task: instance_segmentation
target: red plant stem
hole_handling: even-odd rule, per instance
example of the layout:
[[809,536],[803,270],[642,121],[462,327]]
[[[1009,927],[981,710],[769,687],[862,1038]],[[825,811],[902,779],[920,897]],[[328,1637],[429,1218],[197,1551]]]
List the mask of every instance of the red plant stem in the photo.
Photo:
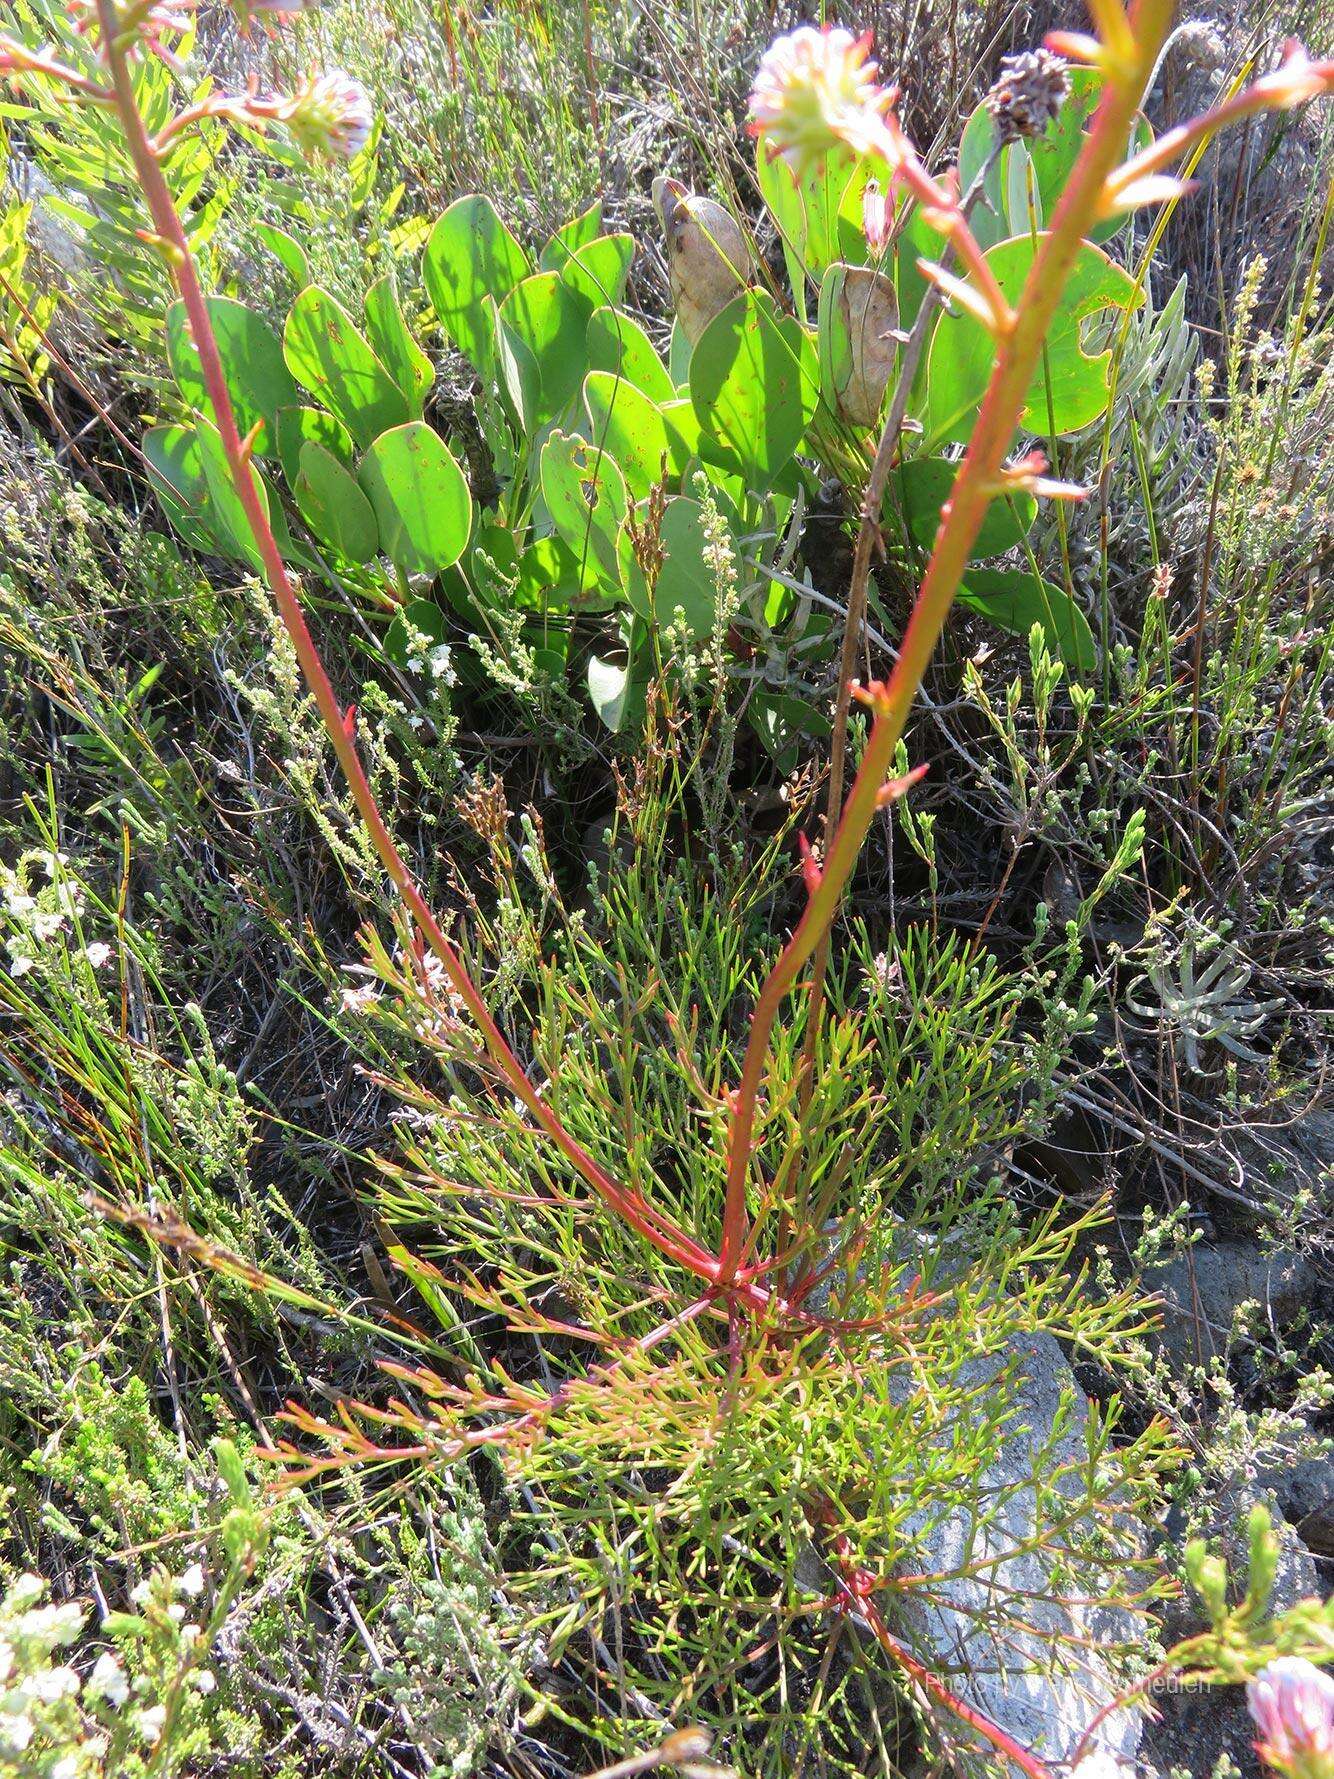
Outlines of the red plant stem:
[[1023,409],[1044,341],[1085,235],[1096,219],[1106,181],[1119,162],[1138,105],[1170,23],[1172,0],[1139,0],[1133,12],[1133,53],[1108,80],[1089,132],[1037,254],[1007,332],[1000,336],[990,384],[953,488],[888,686],[876,684],[865,695],[876,713],[863,758],[827,853],[823,870],[790,939],[759,992],[728,1132],[720,1281],[730,1283],[746,1241],[746,1195],[753,1151],[756,1112],[773,1029],[784,999],[831,924],[873,818],[915,695],[937,644]]
[[[282,619],[361,818],[384,868],[444,969],[454,991],[475,1019],[494,1064],[515,1094],[594,1192],[654,1248],[710,1284],[719,1281],[720,1261],[606,1173],[565,1128],[531,1083],[441,928],[393,841],[360,761],[352,735],[311,634],[275,538],[236,423],[220,355],[189,244],[134,94],[127,54],[113,0],[97,0],[113,95],[139,182],[181,296],[200,361],[201,372],[232,478]],[[768,1306],[771,1294],[754,1283],[737,1287],[754,1310]]]
[[1056,1779],[1050,1767],[985,1714],[956,1695],[924,1664],[915,1657],[889,1630],[874,1600],[849,1592],[847,1604],[864,1618],[881,1648],[927,1695],[989,1743],[998,1753],[1032,1779]]

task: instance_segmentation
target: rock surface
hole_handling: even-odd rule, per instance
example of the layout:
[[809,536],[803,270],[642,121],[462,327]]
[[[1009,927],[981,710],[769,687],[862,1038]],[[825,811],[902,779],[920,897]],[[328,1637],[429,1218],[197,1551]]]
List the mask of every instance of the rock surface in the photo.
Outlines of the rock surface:
[[1320,1284],[1317,1269],[1308,1257],[1288,1251],[1263,1254],[1254,1241],[1225,1241],[1210,1245],[1201,1243],[1144,1274],[1144,1288],[1162,1297],[1162,1326],[1156,1337],[1171,1367],[1179,1374],[1225,1353],[1236,1310],[1244,1303],[1256,1302],[1275,1326],[1292,1319],[1308,1304]]
[[[1059,1541],[1048,1533],[1046,1550],[1017,1550],[1051,1521],[1051,1501],[1041,1504],[1031,1482],[1035,1464],[1047,1475],[1082,1458],[1087,1409],[1059,1345],[1049,1335],[1039,1334],[1012,1341],[1003,1355],[970,1361],[959,1373],[960,1383],[983,1392],[999,1386],[1004,1371],[1013,1390],[1012,1433],[995,1462],[974,1480],[978,1512],[941,1517],[923,1508],[912,1527],[920,1542],[914,1572],[970,1566],[975,1573],[939,1584],[929,1601],[919,1595],[902,1599],[894,1630],[959,1673],[958,1694],[1050,1764],[1068,1763],[1096,1715],[1116,1694],[1118,1681],[1097,1646],[1137,1640],[1143,1635],[1139,1619],[1125,1610],[1062,1603],[1053,1574]],[[1080,1779],[1132,1779],[1143,1721],[1136,1711],[1113,1712],[1098,1728],[1087,1754],[1072,1771]],[[1065,1671],[1050,1673],[1052,1636],[1063,1639]],[[1058,1440],[1052,1437],[1063,1413],[1069,1416]],[[977,1568],[989,1558],[998,1559],[991,1568]],[[992,1756],[984,1770],[996,1771]]]

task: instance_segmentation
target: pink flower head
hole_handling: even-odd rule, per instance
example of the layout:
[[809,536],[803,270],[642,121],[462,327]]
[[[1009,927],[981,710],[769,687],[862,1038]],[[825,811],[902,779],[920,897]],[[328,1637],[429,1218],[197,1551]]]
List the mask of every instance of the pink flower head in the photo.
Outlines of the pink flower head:
[[374,123],[374,111],[369,97],[362,85],[343,72],[335,70],[310,77],[279,113],[304,153],[351,160],[367,145]]
[[749,132],[763,139],[799,173],[841,142],[859,153],[886,152],[887,136],[883,113],[893,101],[893,93],[878,86],[876,63],[869,58],[870,33],[857,38],[843,28],[803,26],[777,39],[762,57],[751,92]]
[[1248,1709],[1260,1733],[1255,1748],[1267,1765],[1290,1779],[1334,1779],[1334,1680],[1305,1659],[1286,1657],[1271,1661],[1247,1687]]

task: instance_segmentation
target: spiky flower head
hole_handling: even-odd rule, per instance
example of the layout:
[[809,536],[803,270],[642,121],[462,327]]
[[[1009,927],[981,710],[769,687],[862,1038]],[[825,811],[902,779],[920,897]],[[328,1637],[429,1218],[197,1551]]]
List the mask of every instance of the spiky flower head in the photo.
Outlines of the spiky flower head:
[[1255,1745],[1265,1763],[1287,1779],[1334,1779],[1334,1680],[1303,1658],[1283,1657],[1270,1662],[1246,1688],[1249,1711],[1260,1733]]
[[1002,142],[1042,135],[1056,117],[1069,90],[1069,79],[1066,61],[1048,49],[1040,47],[1036,50],[1003,58],[999,76],[983,101],[994,118]]
[[803,26],[775,40],[760,61],[750,97],[748,128],[799,173],[842,142],[858,153],[886,150],[884,113],[894,97],[877,83],[877,65],[870,57],[870,33],[857,37],[839,26]]
[[351,160],[367,145],[374,123],[374,111],[368,94],[362,85],[338,69],[310,76],[283,109],[282,117],[303,153]]

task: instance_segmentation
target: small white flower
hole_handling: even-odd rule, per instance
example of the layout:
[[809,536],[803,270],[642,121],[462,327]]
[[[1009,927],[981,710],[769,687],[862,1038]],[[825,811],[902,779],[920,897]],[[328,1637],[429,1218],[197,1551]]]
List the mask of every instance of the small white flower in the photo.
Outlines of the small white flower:
[[111,958],[111,948],[109,944],[103,941],[93,941],[86,946],[85,954],[90,965],[95,969],[103,968]]
[[801,172],[842,141],[861,154],[875,152],[889,159],[890,138],[882,115],[892,96],[877,84],[877,64],[869,59],[870,33],[857,38],[841,27],[807,25],[777,38],[761,59],[750,98],[750,130]]
[[26,1677],[19,1689],[31,1700],[46,1704],[54,1703],[78,1693],[80,1686],[79,1677],[70,1667],[62,1666],[42,1669]]
[[441,680],[448,686],[453,686],[456,682],[457,676],[452,666],[451,651],[449,644],[441,643],[429,650],[428,661],[432,679]]
[[142,1739],[147,1745],[156,1741],[165,1725],[166,1719],[166,1706],[158,1705],[143,1709],[138,1713],[137,1728]]
[[151,1578],[145,1578],[131,1589],[129,1597],[132,1603],[139,1606],[147,1604],[151,1598],[153,1590]]
[[190,1598],[198,1598],[204,1590],[205,1578],[202,1566],[198,1561],[188,1567],[179,1579],[178,1586],[181,1592]]
[[425,719],[419,714],[413,713],[408,718],[408,726],[414,730],[420,730],[424,725]]
[[50,1768],[48,1779],[80,1779],[87,1770],[79,1753],[64,1755]]
[[28,956],[16,956],[10,964],[10,974],[15,979],[21,978],[32,970],[34,966],[34,960]]
[[374,984],[370,982],[343,988],[340,995],[342,1012],[362,1013],[379,1000],[379,994]]
[[34,1732],[34,1727],[29,1716],[25,1713],[0,1710],[0,1747],[4,1747],[16,1754],[25,1750],[31,1742]]
[[124,1704],[129,1695],[129,1685],[119,1659],[110,1652],[103,1652],[98,1658],[88,1678],[85,1689],[85,1696],[93,1699],[102,1698],[115,1707]]
[[202,1669],[193,1676],[193,1685],[200,1694],[208,1695],[215,1691],[217,1684],[216,1676],[211,1670]]
[[25,892],[20,891],[15,887],[6,889],[5,898],[6,906],[10,912],[16,915],[27,914],[34,910],[37,906],[35,897]]

